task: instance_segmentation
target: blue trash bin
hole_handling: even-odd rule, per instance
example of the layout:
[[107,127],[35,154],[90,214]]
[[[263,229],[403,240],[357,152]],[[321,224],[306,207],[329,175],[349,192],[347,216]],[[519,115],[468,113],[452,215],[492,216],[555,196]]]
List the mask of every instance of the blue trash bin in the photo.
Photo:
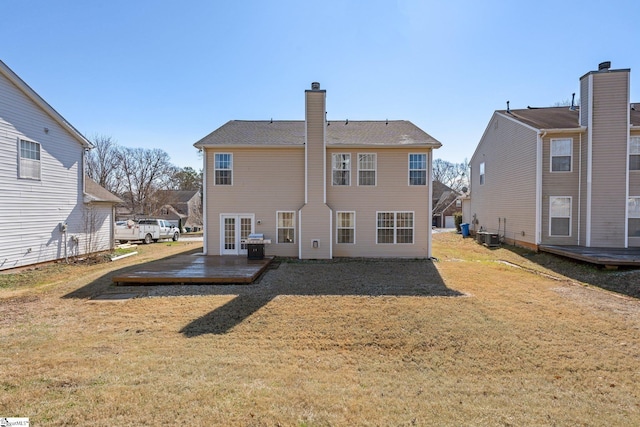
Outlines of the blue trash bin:
[[463,238],[465,237],[469,237],[469,224],[467,223],[464,223],[460,224],[460,225]]

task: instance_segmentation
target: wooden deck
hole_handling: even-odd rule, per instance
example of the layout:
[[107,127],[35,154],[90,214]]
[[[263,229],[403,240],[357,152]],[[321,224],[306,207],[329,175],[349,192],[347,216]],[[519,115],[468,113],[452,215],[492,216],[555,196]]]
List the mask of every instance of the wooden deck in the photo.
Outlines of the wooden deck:
[[573,246],[564,246],[540,245],[539,249],[543,251],[595,264],[609,266],[636,266],[640,267],[640,248],[601,248]]
[[112,280],[116,285],[127,284],[145,284],[218,283],[251,283],[266,269],[274,258],[268,257],[262,260],[248,260],[246,256],[206,256],[205,255],[181,255],[140,265],[133,271],[114,276]]

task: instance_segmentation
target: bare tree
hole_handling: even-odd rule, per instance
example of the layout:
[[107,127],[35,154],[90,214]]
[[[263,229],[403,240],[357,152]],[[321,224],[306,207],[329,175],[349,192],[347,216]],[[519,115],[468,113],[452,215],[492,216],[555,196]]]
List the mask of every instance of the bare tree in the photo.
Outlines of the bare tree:
[[462,192],[462,188],[469,188],[469,163],[466,159],[461,163],[454,163],[439,159],[435,159],[433,162],[433,180],[440,182],[458,193]]
[[171,187],[171,179],[178,169],[169,161],[169,155],[161,149],[149,149],[124,147],[119,150],[118,160],[123,173],[123,190],[122,194],[133,213],[145,215],[149,213],[155,203],[153,198],[154,192]]
[[114,140],[110,136],[100,135],[96,135],[91,139],[94,147],[86,156],[86,171],[89,176],[100,185],[109,191],[116,194],[120,193],[122,189],[121,184],[121,177],[122,173],[119,162],[119,152],[120,148]]

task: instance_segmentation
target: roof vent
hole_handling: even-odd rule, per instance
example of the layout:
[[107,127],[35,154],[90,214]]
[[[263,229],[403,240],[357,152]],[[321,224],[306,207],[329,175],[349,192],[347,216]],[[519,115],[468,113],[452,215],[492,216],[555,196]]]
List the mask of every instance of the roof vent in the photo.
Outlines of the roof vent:
[[311,87],[312,90],[319,90],[320,88],[320,83],[318,82],[312,82]]
[[598,69],[598,71],[608,71],[611,66],[611,62],[610,61],[606,61],[599,64]]

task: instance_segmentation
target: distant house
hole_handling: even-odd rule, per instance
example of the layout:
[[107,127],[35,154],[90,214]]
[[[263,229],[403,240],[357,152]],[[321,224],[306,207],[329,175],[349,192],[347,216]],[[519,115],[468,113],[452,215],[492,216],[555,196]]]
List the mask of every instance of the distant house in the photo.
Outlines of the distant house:
[[114,204],[120,200],[92,181],[85,177],[83,169],[85,151],[93,147],[91,143],[0,60],[0,198],[1,202],[0,227],[2,234],[0,241],[0,270],[18,267],[111,249],[113,245]]
[[155,193],[156,203],[157,206],[152,214],[153,217],[167,220],[181,229],[187,229],[191,231],[199,231],[202,227],[202,198],[200,190],[160,190]]
[[247,248],[242,241],[251,233],[261,233],[273,243],[266,248],[267,254],[305,259],[329,259],[335,257],[414,257],[427,258],[431,256],[431,176],[432,150],[442,146],[439,142],[409,121],[326,121],[326,92],[313,82],[311,90],[305,91],[305,121],[230,121],[200,140],[194,145],[204,151],[204,252],[211,255],[246,255]]
[[630,101],[630,69],[611,70],[610,63],[602,63],[597,71],[588,72],[580,78],[580,106],[498,110],[494,113],[471,159],[471,198],[466,221],[470,221],[472,230],[484,229],[491,232],[497,232],[508,242],[537,249],[546,245],[623,248],[640,247],[640,111]]
[[432,224],[434,227],[451,228],[455,227],[454,214],[461,211],[461,207],[460,194],[446,185],[438,181],[433,181],[432,186],[433,187],[432,200],[433,221]]

